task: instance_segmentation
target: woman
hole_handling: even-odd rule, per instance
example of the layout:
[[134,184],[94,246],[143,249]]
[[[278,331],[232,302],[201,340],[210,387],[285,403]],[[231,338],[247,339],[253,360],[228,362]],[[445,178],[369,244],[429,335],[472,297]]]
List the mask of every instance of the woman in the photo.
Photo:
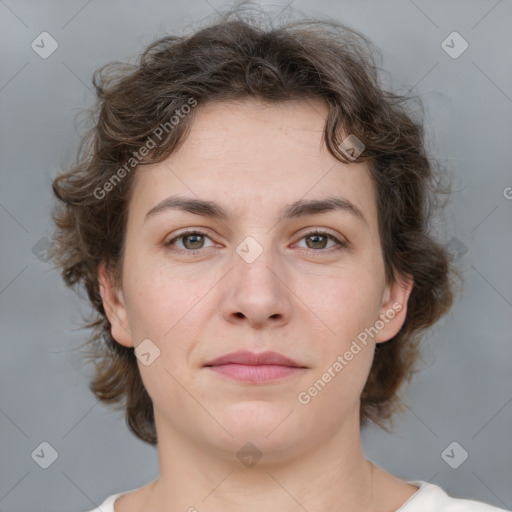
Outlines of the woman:
[[90,388],[101,401],[124,406],[129,427],[139,439],[159,447],[159,477],[143,487],[108,497],[97,510],[118,512],[274,510],[443,511],[499,510],[479,502],[450,498],[440,487],[421,481],[403,481],[364,458],[359,430],[368,420],[383,426],[397,407],[397,389],[411,375],[420,334],[448,312],[453,299],[453,276],[445,250],[428,235],[429,208],[435,204],[434,172],[423,145],[422,129],[402,105],[406,99],[381,90],[369,41],[340,24],[307,22],[266,29],[228,14],[221,20],[189,37],[166,37],[149,46],[136,66],[105,68],[94,78],[98,94],[98,118],[75,167],[54,180],[54,192],[61,201],[53,214],[56,225],[54,256],[68,285],[83,284],[97,313],[91,345],[97,371]]

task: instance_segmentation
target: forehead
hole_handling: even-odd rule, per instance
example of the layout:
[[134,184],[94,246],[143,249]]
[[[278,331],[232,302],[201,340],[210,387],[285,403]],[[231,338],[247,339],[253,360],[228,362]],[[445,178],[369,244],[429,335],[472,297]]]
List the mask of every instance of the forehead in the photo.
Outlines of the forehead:
[[172,194],[193,196],[230,205],[239,214],[252,209],[252,214],[261,217],[269,210],[277,211],[284,205],[300,199],[314,199],[337,195],[350,200],[370,218],[376,217],[374,185],[365,162],[344,164],[330,154],[323,139],[324,126],[328,111],[327,103],[320,99],[309,99],[272,103],[251,99],[245,99],[227,102],[212,102],[196,107],[187,138],[174,153],[161,163],[137,168],[132,208],[143,206],[148,209]]

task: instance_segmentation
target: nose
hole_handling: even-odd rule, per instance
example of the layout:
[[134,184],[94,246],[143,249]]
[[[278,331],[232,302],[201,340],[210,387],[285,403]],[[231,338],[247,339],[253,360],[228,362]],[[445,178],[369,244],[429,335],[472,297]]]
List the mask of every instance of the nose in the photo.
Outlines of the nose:
[[223,318],[230,323],[239,324],[246,323],[254,329],[282,326],[289,322],[292,312],[291,293],[286,273],[277,256],[268,248],[264,248],[261,254],[253,261],[244,259],[243,252],[233,254],[233,269],[223,281],[225,289],[224,298],[221,306]]

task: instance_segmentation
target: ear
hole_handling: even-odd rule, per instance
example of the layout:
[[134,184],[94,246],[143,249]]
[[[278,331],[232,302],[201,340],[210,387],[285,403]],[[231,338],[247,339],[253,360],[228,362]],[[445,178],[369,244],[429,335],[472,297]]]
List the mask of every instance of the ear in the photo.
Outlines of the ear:
[[395,336],[401,328],[406,318],[408,300],[413,287],[413,281],[412,276],[399,275],[393,284],[385,286],[386,288],[380,310],[379,318],[376,322],[376,326],[382,327],[379,331],[375,338],[376,343],[381,343],[389,340]]
[[120,344],[127,347],[133,347],[134,345],[129,325],[125,302],[122,290],[117,288],[112,277],[107,270],[105,263],[101,263],[99,267],[98,276],[100,292],[107,317],[111,325],[111,335]]

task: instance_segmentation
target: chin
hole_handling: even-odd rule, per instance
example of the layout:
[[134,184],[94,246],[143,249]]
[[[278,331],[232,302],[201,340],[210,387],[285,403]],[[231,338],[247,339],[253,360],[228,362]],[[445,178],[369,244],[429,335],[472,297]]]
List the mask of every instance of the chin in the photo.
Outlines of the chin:
[[245,401],[226,407],[219,421],[230,433],[234,437],[223,436],[230,446],[230,450],[238,451],[244,445],[249,442],[253,444],[263,452],[285,450],[299,441],[298,435],[303,435],[298,421],[299,419],[291,406],[286,406],[282,403],[272,403],[264,401]]

